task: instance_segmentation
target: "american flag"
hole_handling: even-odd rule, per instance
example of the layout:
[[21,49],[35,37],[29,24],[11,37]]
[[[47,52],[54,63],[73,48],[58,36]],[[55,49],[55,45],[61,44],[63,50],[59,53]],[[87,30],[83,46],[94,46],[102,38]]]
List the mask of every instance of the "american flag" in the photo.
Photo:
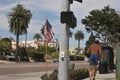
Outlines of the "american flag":
[[44,26],[43,25],[44,30],[44,34],[45,38],[49,41],[51,41],[53,38],[54,32],[53,34],[52,26],[49,22],[47,18]]

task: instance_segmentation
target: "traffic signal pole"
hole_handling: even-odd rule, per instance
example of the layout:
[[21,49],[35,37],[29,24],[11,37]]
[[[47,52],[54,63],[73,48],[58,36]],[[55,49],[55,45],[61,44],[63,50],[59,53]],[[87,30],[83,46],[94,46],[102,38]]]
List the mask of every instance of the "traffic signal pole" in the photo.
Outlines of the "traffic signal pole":
[[[76,19],[73,13],[73,12],[70,11],[70,4],[72,4],[73,3],[73,0],[62,0],[62,4],[61,7],[62,5],[61,16],[61,29],[60,33],[61,31],[60,35],[61,33],[60,38],[60,44],[59,48],[60,46],[59,55],[59,61],[58,76],[58,80],[68,80],[68,66],[69,62],[68,61],[69,47],[69,28],[73,28],[76,27],[76,23],[77,25],[76,20]],[[82,3],[82,0],[74,0],[74,1],[78,1],[78,2]]]
[[[60,38],[60,48],[59,57],[59,61],[58,76],[58,80],[68,80],[68,60],[69,46],[69,26],[65,23],[61,23],[61,29],[60,33],[61,31],[60,35],[61,33]],[[69,0],[62,0],[62,10],[60,11],[66,11],[64,12],[70,11],[70,4]]]

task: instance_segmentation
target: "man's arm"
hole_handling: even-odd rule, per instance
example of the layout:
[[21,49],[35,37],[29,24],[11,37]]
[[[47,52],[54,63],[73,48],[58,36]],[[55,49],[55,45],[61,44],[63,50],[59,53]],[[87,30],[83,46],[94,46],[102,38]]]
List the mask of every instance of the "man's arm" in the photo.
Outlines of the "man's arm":
[[91,51],[91,47],[89,47],[87,51],[87,53],[89,53],[90,55]]
[[99,50],[99,54],[101,58],[102,55],[102,49],[100,45]]

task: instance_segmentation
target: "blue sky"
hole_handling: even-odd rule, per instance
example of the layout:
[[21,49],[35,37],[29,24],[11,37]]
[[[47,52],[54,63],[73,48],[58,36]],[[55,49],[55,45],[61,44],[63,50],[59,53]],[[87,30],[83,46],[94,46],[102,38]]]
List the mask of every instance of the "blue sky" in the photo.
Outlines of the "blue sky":
[[[61,25],[60,20],[61,4],[62,0],[0,0],[0,37],[8,37],[10,36],[16,39],[15,35],[9,32],[8,22],[7,15],[11,10],[14,7],[18,4],[23,4],[25,8],[31,10],[33,16],[31,21],[29,25],[27,38],[28,40],[32,40],[35,33],[40,33],[40,30],[43,25],[44,25],[46,17],[47,16],[49,21],[53,27],[53,30],[55,34],[54,37],[54,39],[60,39],[60,33],[63,33],[61,32],[60,31],[60,27]],[[77,27],[75,29],[71,29],[71,30],[73,33],[73,37],[71,38],[70,39],[70,46],[78,47],[77,46],[78,41],[77,41],[74,39],[74,35],[77,30],[82,30],[84,34],[85,38],[79,43],[81,43],[80,45],[81,47],[85,47],[86,40],[88,40],[88,37],[89,35],[84,28],[84,26],[85,25],[81,24],[81,19],[82,19],[86,16],[88,16],[89,12],[94,9],[101,9],[108,5],[113,8],[117,11],[120,11],[120,0],[83,0],[83,3],[79,3],[75,1],[70,6],[70,10],[73,11],[75,16],[76,16],[77,20]],[[20,36],[20,41],[24,40],[24,37],[26,36]]]

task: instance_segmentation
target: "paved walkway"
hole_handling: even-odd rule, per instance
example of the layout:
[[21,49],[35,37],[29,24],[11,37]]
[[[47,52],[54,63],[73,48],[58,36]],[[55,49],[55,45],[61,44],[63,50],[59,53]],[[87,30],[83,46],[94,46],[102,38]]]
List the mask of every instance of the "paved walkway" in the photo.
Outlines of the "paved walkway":
[[[116,75],[115,71],[113,72],[112,72],[104,74],[99,74],[99,72],[97,72],[96,79],[97,80],[116,80],[115,77],[116,79]],[[85,78],[87,79],[82,79],[85,80],[89,80],[89,78]]]

